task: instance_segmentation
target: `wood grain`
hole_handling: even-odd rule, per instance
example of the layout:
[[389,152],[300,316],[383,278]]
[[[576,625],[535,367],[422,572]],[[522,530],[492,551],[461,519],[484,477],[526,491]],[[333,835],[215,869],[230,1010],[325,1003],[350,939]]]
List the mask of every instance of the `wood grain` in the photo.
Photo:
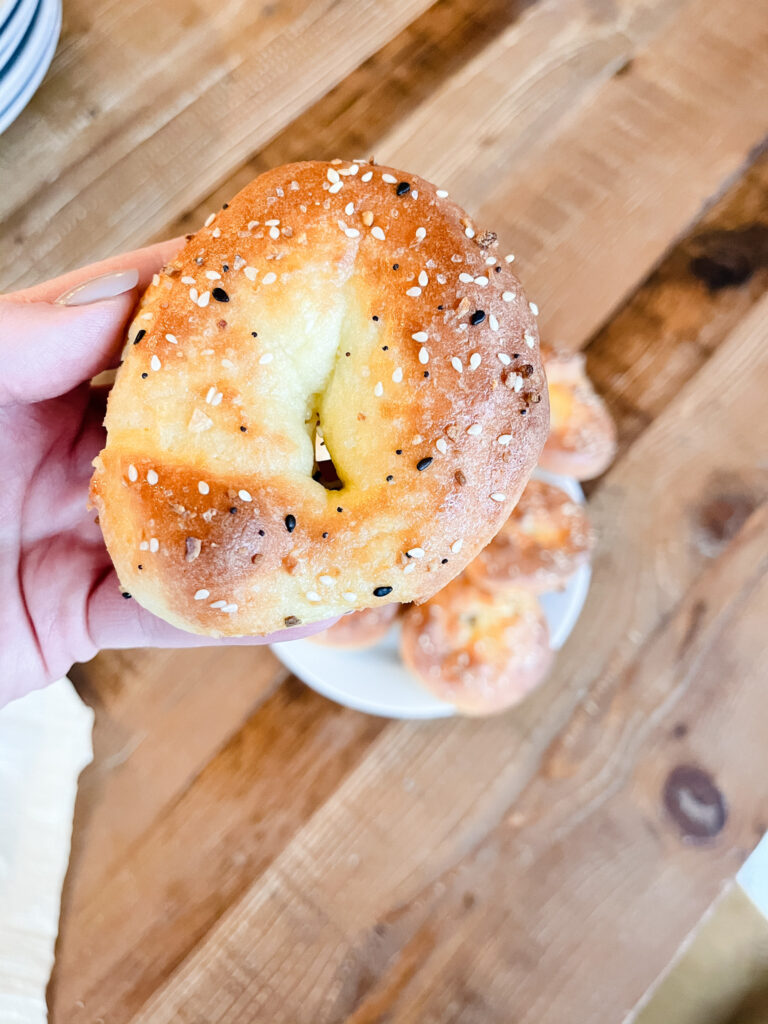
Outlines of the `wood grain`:
[[[263,1024],[478,1023],[620,1020],[638,999],[768,822],[768,791],[758,771],[768,739],[760,674],[765,658],[767,492],[766,197],[768,165],[758,149],[768,130],[768,8],[729,0],[400,0],[261,0],[223,5],[69,0],[62,46],[40,94],[2,141],[0,277],[8,287],[191,226],[263,168],[301,157],[375,154],[443,183],[512,249],[549,339],[588,348],[589,367],[620,421],[620,460],[592,489],[591,508],[600,536],[590,600],[548,683],[514,713],[494,720],[388,724],[330,704],[290,679],[267,650],[105,652],[76,672],[77,686],[96,710],[96,761],[83,778],[50,1003],[52,1024]],[[692,845],[663,805],[675,768],[702,770],[727,807],[726,825],[704,845]]]
[[[537,814],[570,807],[569,798],[561,805],[550,787],[572,776],[592,749],[603,762],[593,785],[609,789],[631,775],[640,740],[627,745],[627,729],[644,729],[644,710],[617,713],[615,730],[605,730],[598,711],[605,704],[640,699],[615,697],[623,683],[660,676],[646,699],[671,709],[697,672],[705,672],[691,639],[663,674],[658,664],[672,637],[686,634],[699,598],[695,586],[712,555],[702,539],[713,481],[721,470],[744,475],[744,493],[756,509],[764,498],[765,479],[754,482],[751,469],[766,443],[766,424],[756,430],[762,388],[768,385],[768,351],[764,343],[768,300],[763,300],[663,415],[645,432],[596,493],[593,508],[602,537],[593,587],[582,622],[548,685],[510,720],[388,725],[359,764],[135,1018],[136,1022],[184,1019],[330,1021],[355,1011],[366,986],[349,979],[358,971],[367,972],[370,987],[387,968],[388,956],[376,954],[378,925],[398,950],[414,942],[451,962],[452,943],[469,949],[446,914],[446,947],[440,945],[439,902],[449,875],[475,850],[471,877],[481,882],[487,865],[481,856],[486,836],[512,813],[514,803],[538,771],[546,797],[536,802]],[[557,885],[558,901],[549,904],[544,893],[558,874],[512,883],[508,899],[519,902],[529,930],[522,937],[502,899],[504,872],[499,869],[477,915],[485,914],[485,946],[504,945],[507,968],[494,963],[494,1000],[485,1019],[498,1019],[517,973],[508,966],[518,957],[532,983],[523,989],[540,1020],[562,1020],[533,997],[534,954],[542,953],[548,988],[571,994],[571,1010],[587,1020],[595,983],[571,970],[567,949],[553,943],[553,954],[544,958],[545,938],[558,933],[556,910],[566,892]],[[725,615],[739,641],[724,647],[705,686],[715,686],[724,668],[744,650],[750,653],[731,681],[740,700],[713,708],[709,690],[693,700],[697,716],[709,707],[712,731],[732,712],[752,752],[765,738],[763,725],[746,722],[759,682],[756,668],[764,639],[735,614],[764,566],[749,532],[749,555],[737,560],[722,594],[703,650],[711,651]],[[649,903],[630,872],[622,889],[610,867],[618,851],[610,836],[629,851],[647,826],[632,805],[619,802],[618,819],[601,838],[606,874],[587,885],[594,872],[594,834],[571,820],[568,861],[575,902],[568,942],[581,943],[582,897],[597,915],[595,884],[617,894],[609,909],[611,921],[634,920]],[[722,876],[739,863],[729,842],[711,858],[669,857],[673,835],[647,845],[636,869],[659,877],[660,894],[687,877],[680,899],[685,913],[672,915],[666,932],[657,936],[653,964],[671,952],[693,914],[702,912]],[[536,835],[553,842],[552,820],[537,833],[528,809],[522,842],[532,865],[538,858]],[[631,956],[622,958],[616,992],[634,992],[639,982]],[[722,372],[736,360],[750,364],[757,387],[745,396],[740,376]],[[743,852],[755,837],[748,804],[747,825],[735,835]],[[551,745],[588,693],[584,709],[556,746]],[[766,792],[748,789],[759,814],[768,809]],[[439,997],[425,1006],[422,1018],[440,1020]],[[715,767],[728,773],[726,743]],[[533,920],[542,941],[527,946]],[[669,516],[669,507],[690,510],[685,517]],[[594,795],[586,785],[582,797],[588,809]],[[526,902],[527,889],[536,888],[536,901]],[[718,592],[706,576],[699,586]],[[552,861],[563,871],[563,850]],[[699,629],[711,620],[699,611]]]
[[[0,279],[7,290],[22,286],[36,262],[49,275],[144,243],[153,224],[166,222],[211,189],[222,177],[428,6],[428,0],[321,0],[263,5],[278,16],[274,24],[261,16],[261,6],[239,3],[240,17],[230,23],[232,5],[208,4],[205,12],[191,7],[180,32],[178,12],[144,0],[133,0],[121,10],[117,38],[133,40],[134,49],[159,56],[158,67],[167,74],[158,81],[150,71],[137,92],[134,68],[129,64],[124,72],[137,116],[124,123],[121,100],[125,92],[102,97],[101,104],[118,110],[113,131],[89,132],[82,152],[76,125],[71,126],[64,142],[73,148],[72,158],[56,154],[60,170],[53,181],[42,180],[58,137],[49,135],[55,112],[45,110],[46,90],[37,102],[47,129],[41,148],[27,147],[23,119],[12,129],[2,151],[7,162],[1,177],[19,183],[2,230],[7,240],[0,255]],[[77,66],[95,64],[94,74],[111,88],[113,67],[124,63],[100,32],[87,32]],[[161,48],[169,32],[179,41],[169,54]],[[51,103],[57,107],[55,67],[50,82]],[[88,22],[88,0],[80,0],[79,15]],[[27,191],[28,180],[38,185],[34,194]],[[189,60],[195,60],[194,74],[189,75]],[[109,34],[110,18],[100,28]],[[25,155],[17,166],[17,151]],[[75,108],[76,122],[83,115]]]

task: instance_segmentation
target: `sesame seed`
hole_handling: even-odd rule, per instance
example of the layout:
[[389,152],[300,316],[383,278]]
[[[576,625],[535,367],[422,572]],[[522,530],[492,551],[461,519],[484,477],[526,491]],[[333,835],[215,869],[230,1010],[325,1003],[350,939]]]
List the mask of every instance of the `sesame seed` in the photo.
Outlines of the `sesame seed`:
[[428,350],[423,346],[419,351],[418,357],[421,364],[426,364],[429,360],[429,355]]
[[417,240],[423,240],[426,236],[426,230],[422,225],[416,229],[415,236]]
[[[357,599],[356,594],[349,592],[344,592],[342,596],[346,601],[351,602],[355,602]],[[365,180],[365,176],[361,179],[361,180]]]
[[138,478],[138,473],[135,465],[131,464],[128,467],[128,477],[131,482],[135,482]]
[[323,575],[318,578],[320,583],[325,586],[334,586],[336,581],[331,576],[327,575]]
[[244,269],[244,273],[247,278],[251,281],[255,281],[259,271],[255,268],[247,265]]
[[148,377],[148,373],[143,371],[141,375],[142,379],[146,379]]
[[447,443],[444,438],[440,437],[436,442],[436,447],[438,451],[442,454],[447,454]]
[[515,255],[510,253],[505,256],[505,261],[506,263],[510,263],[514,262],[515,258]]
[[235,365],[232,361],[224,357],[221,361],[222,366],[228,369],[234,369]]
[[277,273],[269,271],[262,279],[262,283],[266,285],[273,283],[277,280]]
[[382,179],[384,182],[393,184],[397,182],[397,179],[389,173],[382,173]]
[[414,199],[414,200],[418,199],[419,194],[418,190],[412,190],[411,195],[412,199]]
[[284,618],[284,624],[288,627],[299,625],[301,621],[297,616],[293,615],[289,615]]
[[327,173],[327,180],[333,184],[340,182],[340,177],[338,171],[333,168],[328,168]]
[[152,553],[156,553],[159,549],[159,541],[155,538],[151,538],[149,542],[149,551]]
[[209,493],[210,489],[209,484],[201,480],[198,484],[198,489],[201,495],[206,495]]
[[311,602],[320,602],[322,599],[318,593],[313,591],[308,591],[306,595],[307,600]]
[[420,331],[415,333],[411,336],[413,340],[420,343],[428,341],[428,332]]
[[401,196],[408,193],[410,190],[410,185],[407,181],[402,181],[397,184],[395,192],[396,191],[396,195]]
[[406,295],[410,297],[417,297],[421,295],[422,290],[419,286],[415,286],[410,288],[406,291]]
[[197,304],[198,298],[199,298],[199,294],[196,288],[192,287],[189,292],[189,296],[193,303]]
[[406,552],[407,556],[411,558],[420,559],[424,557],[425,553],[424,549],[418,547],[410,549]]
[[206,589],[199,589],[194,595],[194,600],[198,601],[200,600],[204,600],[210,596],[210,592]]
[[385,238],[385,234],[383,230],[380,226],[377,225],[371,228],[371,234],[373,237],[383,241]]
[[344,234],[345,232],[346,237],[353,238],[359,237],[360,233],[359,229],[353,228],[345,228]]
[[427,468],[431,465],[433,461],[433,457],[426,457],[419,460],[416,465],[417,470],[421,472]]
[[205,308],[209,304],[211,293],[208,291],[206,291],[200,295],[197,301],[197,305],[202,308]]
[[135,338],[133,342],[134,345],[139,343],[147,333],[145,329],[140,329],[137,333]]
[[444,198],[448,197],[449,193],[445,190],[443,189],[439,189],[437,190],[436,191],[436,196],[440,198]]
[[161,367],[161,363],[159,358],[155,353],[151,358],[150,363],[150,368],[154,371],[158,371]]
[[502,294],[502,299],[506,302],[510,302],[514,300],[517,294],[513,291],[504,291]]
[[374,388],[374,395],[377,397],[381,397],[383,394],[383,383],[378,381]]
[[246,502],[252,502],[252,495],[246,490],[242,489],[238,491],[238,495],[240,499]]
[[498,320],[492,312],[489,316],[489,324],[492,330],[496,332],[499,330],[499,324]]
[[264,353],[259,360],[259,364],[264,365],[269,363],[273,361],[274,357],[273,353]]
[[212,406],[217,406],[221,404],[223,398],[223,394],[217,391],[211,401]]
[[369,227],[373,224],[374,216],[373,211],[364,211],[361,216],[362,221],[365,226]]
[[146,541],[142,541],[139,546],[140,550],[148,550],[149,548],[149,543]]
[[215,396],[216,390],[214,386],[211,386],[207,392],[205,400],[206,404],[210,404]]
[[278,239],[280,236],[280,232],[279,228],[275,227],[271,227],[269,230],[269,237],[274,240]]
[[157,484],[158,480],[158,475],[156,471],[151,468],[147,473],[147,482],[151,485]]
[[349,202],[346,206],[344,211],[347,216],[351,215],[354,211],[354,202]]
[[213,229],[212,233],[212,237],[216,238],[220,237],[221,232],[219,227],[217,227]]
[[457,357],[452,357],[451,362],[452,367],[459,373],[463,373],[463,368],[461,360]]
[[491,499],[495,501],[500,503],[506,501],[506,495],[499,492],[495,492],[490,495]]
[[471,314],[470,319],[470,324],[474,326],[478,325],[484,322],[486,315],[485,310],[476,310]]
[[507,446],[512,439],[512,434],[504,434],[499,436],[498,443],[502,446]]
[[427,286],[429,280],[428,276],[426,272],[422,270],[418,276],[418,284],[423,287]]
[[468,225],[465,229],[465,236],[471,239],[475,236],[475,232],[473,228],[469,226]]
[[487,256],[485,260],[486,265],[491,266],[495,265],[497,261],[496,257],[492,256]]
[[331,186],[328,190],[330,194],[336,194],[342,189],[343,185],[343,181],[339,181]]
[[226,606],[226,601],[222,600],[218,600],[211,603],[209,607],[216,609],[224,609]]
[[371,180],[373,176],[373,175],[372,171],[367,172],[361,176],[361,181],[363,182],[367,182]]
[[212,280],[217,280],[221,279],[221,275],[219,272],[212,270],[208,270],[205,275],[207,279]]
[[474,280],[471,274],[465,272],[459,273],[459,281],[463,283],[470,283]]
[[518,374],[513,374],[510,379],[512,380],[513,385],[513,389],[515,393],[519,393],[522,389],[524,382],[524,380],[522,376]]
[[181,277],[181,282],[188,286],[195,285],[196,281],[194,277],[187,275]]
[[175,335],[171,334],[166,334],[165,339],[170,343],[175,345],[179,343]]
[[467,428],[467,432],[469,435],[476,436],[480,435],[482,431],[482,426],[477,423],[471,425]]
[[463,539],[458,539],[452,544],[450,549],[452,553],[457,554],[459,553],[463,545]]
[[469,366],[470,370],[476,370],[480,366],[482,361],[481,356],[477,353],[472,353],[470,357]]
[[536,303],[531,301],[529,303],[529,307],[534,316],[539,316],[539,308]]
[[484,287],[488,285],[489,280],[487,276],[481,275],[474,278],[474,282],[480,286],[480,287]]
[[509,365],[511,361],[510,357],[506,353],[500,352],[496,354],[498,358],[502,363],[504,365]]
[[212,292],[212,297],[217,301],[223,303],[227,303],[230,301],[228,293],[224,289],[220,287],[215,287]]
[[383,597],[387,596],[392,592],[393,588],[390,586],[379,586],[373,589],[373,596],[379,597]]
[[221,609],[225,613],[232,614],[238,610],[238,605],[235,603],[231,603],[226,605]]
[[292,514],[287,514],[284,521],[286,528],[289,533],[293,532],[296,526],[296,517]]
[[207,217],[204,222],[204,227],[210,226],[213,222],[215,218],[216,214],[212,211]]
[[392,381],[399,384],[403,379],[403,373],[402,368],[399,367],[395,369],[392,375]]

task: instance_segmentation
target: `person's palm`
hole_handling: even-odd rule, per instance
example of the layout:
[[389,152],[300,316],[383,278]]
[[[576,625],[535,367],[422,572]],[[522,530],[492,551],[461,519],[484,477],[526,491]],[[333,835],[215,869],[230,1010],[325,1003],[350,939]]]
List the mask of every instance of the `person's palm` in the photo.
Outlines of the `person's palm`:
[[[0,297],[0,463],[3,485],[0,491],[0,580],[3,596],[0,605],[0,704],[64,675],[74,661],[90,659],[101,647],[188,646],[215,642],[174,629],[122,594],[93,512],[88,510],[88,489],[93,459],[103,446],[104,390],[91,387],[90,379],[118,361],[125,327],[136,300],[136,273],[123,273],[124,294],[85,305],[56,305],[56,297],[97,276],[135,267],[140,287],[178,249],[178,240],[94,266],[21,293]],[[284,632],[271,637],[229,641],[254,643],[286,638]],[[310,630],[290,630],[292,639]]]

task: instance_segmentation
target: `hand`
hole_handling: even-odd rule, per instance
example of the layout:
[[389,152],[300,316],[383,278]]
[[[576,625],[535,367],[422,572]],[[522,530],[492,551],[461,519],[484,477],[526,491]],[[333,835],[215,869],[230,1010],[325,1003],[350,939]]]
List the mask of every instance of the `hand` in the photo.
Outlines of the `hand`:
[[297,638],[327,627],[329,622],[278,632],[269,637],[216,640],[183,632],[157,618],[122,593],[93,512],[86,509],[92,461],[104,445],[105,389],[91,386],[91,378],[118,363],[127,324],[140,290],[184,242],[177,239],[88,267],[22,292],[0,296],[0,549],[0,580],[3,596],[0,608],[0,705],[65,675],[74,661],[88,661],[100,648],[197,646],[218,643],[264,643]]

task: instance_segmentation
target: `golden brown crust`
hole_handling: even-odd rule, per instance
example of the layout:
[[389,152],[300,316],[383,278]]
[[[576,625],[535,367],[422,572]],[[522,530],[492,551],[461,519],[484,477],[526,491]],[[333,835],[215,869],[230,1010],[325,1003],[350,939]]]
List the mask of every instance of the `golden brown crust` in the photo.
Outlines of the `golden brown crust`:
[[373,607],[342,616],[334,625],[310,638],[313,642],[326,646],[348,649],[363,649],[374,645],[380,641],[388,632],[401,609],[400,604],[389,604],[379,607]]
[[401,636],[401,654],[406,665],[432,693],[470,715],[494,713],[515,705],[544,679],[552,663],[546,619],[536,596],[524,589],[513,589],[492,596],[461,575],[425,604],[405,611]]
[[538,594],[561,589],[577,569],[588,562],[594,541],[585,507],[575,501],[559,487],[538,479],[531,479],[507,522],[484,550],[467,566],[466,573],[477,585],[494,592],[522,586]]
[[[339,162],[286,165],[259,176],[204,226],[146,291],[135,318],[107,411],[108,446],[96,461],[91,493],[121,584],[150,610],[186,630],[214,635],[259,634],[388,602],[424,601],[460,571],[504,522],[528,479],[548,430],[548,406],[534,318],[515,277],[493,250],[493,236],[476,234],[462,211],[423,179],[384,167]],[[318,419],[344,487],[332,492],[313,480],[313,430]]]
[[551,472],[584,480],[592,479],[605,471],[615,457],[617,445],[616,428],[605,404],[595,391],[586,373],[584,354],[557,352],[544,346],[542,352],[547,376],[551,419],[549,435],[540,459],[540,465]]

